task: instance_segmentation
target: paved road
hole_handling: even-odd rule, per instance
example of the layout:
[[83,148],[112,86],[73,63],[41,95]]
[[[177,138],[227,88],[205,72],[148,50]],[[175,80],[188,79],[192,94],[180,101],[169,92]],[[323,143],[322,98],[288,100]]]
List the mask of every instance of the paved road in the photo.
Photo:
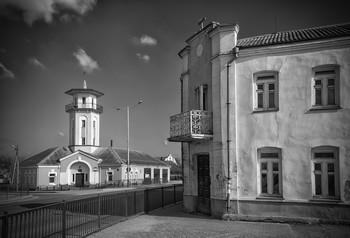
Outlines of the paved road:
[[289,224],[267,223],[232,221],[225,221],[219,220],[203,215],[186,214],[182,212],[182,203],[177,205],[154,211],[146,215],[142,215],[128,220],[93,234],[88,237],[93,238],[111,237],[126,238],[135,238],[139,237],[146,238],[174,238],[186,238],[191,237],[196,238],[201,237],[226,238],[239,238],[243,237],[250,238],[274,237],[279,238],[303,238],[307,237],[328,238],[350,238],[350,227],[345,226],[325,225],[311,225]]

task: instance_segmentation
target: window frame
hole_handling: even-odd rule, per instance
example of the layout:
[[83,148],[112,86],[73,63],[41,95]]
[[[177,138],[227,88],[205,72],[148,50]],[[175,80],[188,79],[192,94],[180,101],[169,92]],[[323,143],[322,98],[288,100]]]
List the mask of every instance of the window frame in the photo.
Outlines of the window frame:
[[201,85],[195,88],[194,91],[196,107],[197,111],[198,110],[208,111],[208,107],[209,99],[208,101],[209,94],[208,85],[206,84],[201,84]]
[[[50,172],[48,173],[49,181],[49,185],[55,185],[56,183],[55,184],[56,180],[57,172]],[[53,181],[50,180],[53,179]]]
[[[257,161],[258,183],[258,196],[264,198],[262,197],[273,198],[283,198],[282,169],[282,151],[280,148],[274,147],[261,147],[263,148],[258,148],[257,153],[257,157],[258,161]],[[262,185],[262,175],[263,171],[262,167],[262,163],[267,163],[267,167],[266,172],[264,170],[264,173],[266,173],[267,192],[263,192]],[[278,176],[278,193],[274,193],[273,189],[273,175],[277,172]],[[269,153],[277,153],[277,157],[268,157],[262,158],[262,154],[264,154],[264,153],[268,154]],[[273,171],[273,163],[278,163],[278,171]]]
[[[254,97],[253,104],[253,112],[261,112],[278,111],[279,109],[279,72],[277,71],[267,70],[268,71],[263,71],[254,73],[253,76],[253,93]],[[273,100],[274,106],[270,108],[270,99],[269,97],[272,92],[274,93],[274,97]],[[259,104],[260,99],[259,95],[262,95],[262,107],[260,107],[260,102]],[[268,85],[274,85],[274,89],[270,89]],[[260,85],[264,86],[260,89],[259,87]]]
[[[339,200],[340,196],[339,163],[339,148],[332,146],[318,146],[320,147],[315,147],[311,149],[311,171],[312,197],[315,199],[322,199]],[[329,196],[329,180],[328,175],[330,175],[333,174],[334,184],[334,196]],[[316,194],[316,174],[321,175],[321,194]],[[333,153],[333,157],[314,157],[318,153]],[[333,171],[334,172],[328,171],[328,164],[334,164]],[[321,170],[315,170],[315,164],[321,164]]]
[[[329,109],[340,108],[340,85],[339,75],[340,77],[339,65],[330,64],[328,65],[319,65],[312,68],[311,91],[311,109],[315,110],[322,109]],[[334,104],[329,104],[329,89],[333,88],[334,98]],[[321,103],[318,103],[316,97],[316,88],[320,93],[320,97]],[[329,85],[329,80],[334,79],[334,85]],[[321,84],[316,84],[316,81],[321,81]],[[331,73],[332,70],[335,73]]]

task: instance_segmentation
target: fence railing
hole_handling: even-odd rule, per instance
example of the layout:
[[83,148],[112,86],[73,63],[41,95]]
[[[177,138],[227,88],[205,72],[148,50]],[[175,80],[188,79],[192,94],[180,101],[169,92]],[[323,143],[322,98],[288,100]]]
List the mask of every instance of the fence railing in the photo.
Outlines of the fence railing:
[[142,189],[124,191],[113,194],[98,195],[94,197],[71,201],[63,201],[59,203],[53,204],[22,212],[10,214],[6,214],[0,217],[0,229],[2,238],[43,237],[85,237],[95,232],[125,220],[129,217],[149,212],[149,211],[182,201],[183,197],[183,185],[173,185],[171,186],[166,186]]

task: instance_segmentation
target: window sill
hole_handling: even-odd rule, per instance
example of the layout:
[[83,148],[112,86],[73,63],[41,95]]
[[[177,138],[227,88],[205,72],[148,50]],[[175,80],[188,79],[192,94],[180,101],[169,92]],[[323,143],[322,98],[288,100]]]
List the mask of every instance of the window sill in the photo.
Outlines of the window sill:
[[342,203],[342,201],[336,198],[332,199],[333,198],[315,198],[317,197],[313,198],[309,200],[310,202],[321,203],[333,203],[335,204]]
[[258,200],[268,200],[277,201],[281,201],[285,199],[283,197],[279,195],[280,196],[274,196],[262,195],[258,197],[255,198]]
[[343,108],[337,105],[335,106],[314,106],[307,111],[307,113],[310,112],[308,113],[317,112],[322,112],[326,111],[331,112],[336,111],[340,109],[341,109]]
[[262,113],[275,112],[280,110],[277,108],[274,108],[270,109],[254,109],[252,113]]

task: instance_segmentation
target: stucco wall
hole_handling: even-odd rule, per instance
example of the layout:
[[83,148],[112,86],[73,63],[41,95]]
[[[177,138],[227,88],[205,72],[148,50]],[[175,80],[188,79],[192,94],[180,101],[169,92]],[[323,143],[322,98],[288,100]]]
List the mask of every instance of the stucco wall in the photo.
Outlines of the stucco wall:
[[[236,59],[236,78],[238,103],[237,108],[237,155],[239,160],[240,196],[244,198],[254,198],[258,196],[257,148],[268,146],[282,148],[282,170],[283,198],[289,200],[302,200],[306,201],[312,198],[312,188],[311,179],[312,175],[311,160],[311,148],[326,145],[339,147],[340,189],[341,197],[344,201],[344,188],[346,181],[350,179],[350,161],[346,158],[350,158],[350,115],[350,49],[330,49],[319,51],[300,51],[293,53],[284,53],[265,55],[258,57],[245,57]],[[311,91],[312,67],[326,64],[336,64],[340,66],[340,110],[311,112]],[[278,112],[253,113],[253,73],[264,70],[274,70],[279,72],[279,108]]]

